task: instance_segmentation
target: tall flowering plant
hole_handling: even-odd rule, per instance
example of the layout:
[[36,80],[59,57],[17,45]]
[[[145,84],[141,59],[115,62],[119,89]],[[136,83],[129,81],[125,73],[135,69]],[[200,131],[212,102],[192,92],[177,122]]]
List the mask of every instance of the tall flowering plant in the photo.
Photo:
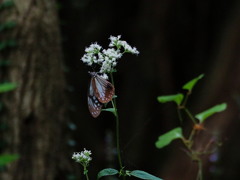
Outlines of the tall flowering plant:
[[[91,67],[97,68],[99,70],[94,72],[90,72],[91,77],[92,76],[89,88],[88,97],[88,104],[89,110],[92,116],[97,118],[101,111],[108,111],[113,113],[115,117],[116,121],[116,143],[117,155],[119,166],[119,170],[111,168],[106,168],[100,171],[97,177],[98,179],[105,176],[118,175],[124,179],[127,176],[133,176],[141,179],[154,180],[161,180],[161,179],[146,172],[139,170],[126,170],[124,165],[123,165],[120,151],[119,134],[119,117],[117,109],[114,81],[113,76],[113,72],[116,72],[116,67],[120,58],[126,53],[138,55],[139,51],[134,47],[130,46],[126,41],[122,40],[120,35],[118,36],[110,36],[110,41],[108,49],[105,49],[97,43],[94,43],[85,49],[85,53],[81,59],[82,62]],[[102,105],[109,102],[111,102],[112,108],[102,109]],[[88,172],[86,168],[89,164],[90,159],[86,165],[81,163],[84,167],[84,173],[88,180],[87,172]],[[72,158],[79,162],[76,157],[80,157],[82,153],[75,153]],[[108,80],[110,75],[110,83]]]

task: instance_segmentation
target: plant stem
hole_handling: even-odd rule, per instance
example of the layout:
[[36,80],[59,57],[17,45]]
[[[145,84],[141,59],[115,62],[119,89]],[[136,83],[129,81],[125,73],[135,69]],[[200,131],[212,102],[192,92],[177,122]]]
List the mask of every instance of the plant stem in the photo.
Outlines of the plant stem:
[[198,124],[197,123],[195,119],[188,109],[185,107],[184,108],[185,111],[189,117],[193,122],[194,124]]
[[181,123],[183,123],[183,119],[181,113],[180,108],[177,108],[178,117]]
[[88,171],[85,165],[84,168],[84,173],[86,177],[87,180],[89,180],[88,173]]
[[[118,160],[120,168],[120,169],[124,169],[123,168],[121,157],[120,146],[119,138],[120,140],[119,133],[120,135],[119,130],[119,118],[116,104],[116,100],[115,98],[111,101],[112,103],[112,105],[115,110],[116,126],[116,140],[117,152]],[[114,86],[114,82],[112,73],[110,73],[111,81]]]
[[203,180],[202,166],[202,161],[200,158],[198,161],[198,171],[197,180]]
[[189,140],[191,143],[195,134],[196,130],[193,128],[191,132],[188,140]]
[[182,105],[184,107],[185,107],[189,96],[191,93],[191,91],[188,91],[186,94],[184,101]]

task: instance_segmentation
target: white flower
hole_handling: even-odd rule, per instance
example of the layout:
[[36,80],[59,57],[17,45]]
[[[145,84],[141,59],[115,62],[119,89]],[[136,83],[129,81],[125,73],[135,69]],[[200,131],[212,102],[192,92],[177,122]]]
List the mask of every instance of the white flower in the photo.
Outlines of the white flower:
[[111,35],[109,39],[110,39],[111,43],[110,41],[109,47],[112,47],[120,45],[118,44],[119,40],[121,37],[121,35],[119,35],[116,37],[115,37]]
[[81,60],[89,66],[96,65],[96,64],[100,66],[100,68],[99,72],[102,73],[108,73],[112,72],[116,70],[115,68],[117,64],[117,60],[121,58],[124,53],[130,53],[138,55],[140,53],[139,52],[135,47],[131,47],[126,41],[120,40],[121,36],[121,35],[116,36],[118,37],[112,36],[109,37],[110,41],[109,47],[108,49],[104,49],[99,45],[96,43],[91,44],[90,46],[85,49],[85,53],[81,59]]
[[131,47],[126,41],[120,40],[121,36],[120,35],[116,36],[118,37],[110,36],[110,38],[109,38],[111,42],[110,41],[109,47],[113,47],[115,46],[119,49],[121,47],[123,47],[125,51],[130,53],[138,55],[139,53],[139,51],[135,48],[137,47]]
[[88,166],[89,162],[93,159],[89,156],[92,154],[91,151],[87,150],[84,148],[84,151],[78,152],[74,152],[72,156],[72,159],[81,164],[84,166]]
[[111,59],[118,59],[122,57],[122,52],[121,54],[120,50],[115,50],[114,48],[110,48],[106,50],[104,48],[103,53],[103,54]]
[[107,74],[103,73],[104,74],[100,75],[101,77],[107,80],[108,78]]
[[85,52],[90,53],[95,53],[100,51],[102,47],[96,43],[92,44],[90,46],[85,49]]

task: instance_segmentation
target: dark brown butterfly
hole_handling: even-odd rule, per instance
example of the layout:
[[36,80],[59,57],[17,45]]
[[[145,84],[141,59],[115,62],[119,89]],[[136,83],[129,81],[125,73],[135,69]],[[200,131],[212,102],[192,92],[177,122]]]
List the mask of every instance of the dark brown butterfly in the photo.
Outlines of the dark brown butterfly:
[[114,86],[108,81],[102,77],[97,74],[99,73],[93,72],[89,72],[92,77],[90,82],[88,96],[88,107],[91,114],[94,118],[98,117],[101,112],[102,107],[104,103],[107,103],[112,100],[113,95],[114,97],[115,90]]

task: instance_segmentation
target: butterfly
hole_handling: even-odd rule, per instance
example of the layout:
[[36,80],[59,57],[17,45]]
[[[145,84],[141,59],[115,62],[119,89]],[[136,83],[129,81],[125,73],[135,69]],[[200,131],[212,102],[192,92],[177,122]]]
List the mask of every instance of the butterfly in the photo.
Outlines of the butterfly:
[[88,108],[91,114],[94,118],[98,117],[100,115],[103,104],[107,103],[112,100],[113,97],[115,93],[115,89],[113,85],[108,81],[102,77],[97,74],[99,73],[93,72],[89,72],[92,77],[91,77],[88,94]]

